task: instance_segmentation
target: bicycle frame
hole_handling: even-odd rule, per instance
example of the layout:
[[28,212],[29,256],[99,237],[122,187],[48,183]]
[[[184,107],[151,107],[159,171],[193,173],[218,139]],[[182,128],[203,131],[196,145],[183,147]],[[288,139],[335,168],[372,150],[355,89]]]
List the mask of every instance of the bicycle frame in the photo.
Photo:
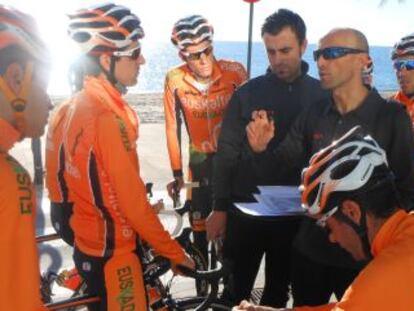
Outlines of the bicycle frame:
[[[142,260],[144,269],[144,280],[145,284],[156,289],[159,299],[151,304],[152,310],[176,310],[177,304],[177,300],[173,298],[169,291],[169,288],[164,286],[159,277],[171,269],[171,265],[168,259],[152,254],[152,249],[142,246],[143,256]],[[229,271],[225,266],[209,271],[195,271],[181,267],[186,276],[201,280],[205,280],[211,285],[211,291],[204,301],[196,310],[205,310],[213,300],[217,298],[219,280]],[[63,300],[64,301],[50,303],[45,305],[49,310],[59,310],[67,308],[84,306],[99,301],[99,298],[88,295],[83,295]],[[184,228],[180,236],[175,239],[182,245],[190,243],[189,238],[191,232],[191,228]],[[50,234],[36,238],[38,243],[60,239],[57,234]]]

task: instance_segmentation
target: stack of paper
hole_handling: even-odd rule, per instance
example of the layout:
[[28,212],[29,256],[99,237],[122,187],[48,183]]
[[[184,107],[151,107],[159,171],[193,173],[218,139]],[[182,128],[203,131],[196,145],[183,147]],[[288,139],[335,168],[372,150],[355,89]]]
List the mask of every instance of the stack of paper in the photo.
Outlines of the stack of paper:
[[304,211],[301,206],[300,193],[297,186],[258,186],[260,194],[253,194],[257,202],[251,203],[235,203],[235,206],[244,213],[254,216],[291,216],[304,214]]

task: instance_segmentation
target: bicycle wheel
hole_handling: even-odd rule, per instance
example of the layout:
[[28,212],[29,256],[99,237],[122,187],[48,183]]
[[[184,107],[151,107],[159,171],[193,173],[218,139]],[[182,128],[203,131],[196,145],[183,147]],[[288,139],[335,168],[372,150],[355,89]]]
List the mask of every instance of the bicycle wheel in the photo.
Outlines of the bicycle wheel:
[[[186,248],[187,252],[194,261],[197,270],[201,270],[205,271],[208,270],[207,262],[200,250],[193,244],[190,245],[190,246]],[[196,281],[196,287],[197,295],[202,296],[206,296],[208,293],[209,286],[207,281],[205,280],[200,280]]]
[[[177,311],[192,310],[196,309],[196,308],[202,304],[205,298],[201,297],[193,297],[191,298],[184,298],[176,300],[177,307]],[[207,310],[220,311],[227,311],[231,310],[233,306],[230,305],[226,302],[220,299],[215,299]]]

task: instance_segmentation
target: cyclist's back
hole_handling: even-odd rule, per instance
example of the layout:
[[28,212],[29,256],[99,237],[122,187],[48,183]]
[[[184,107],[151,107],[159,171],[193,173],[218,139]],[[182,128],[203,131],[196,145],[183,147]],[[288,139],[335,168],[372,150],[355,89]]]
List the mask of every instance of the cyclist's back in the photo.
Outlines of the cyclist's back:
[[65,158],[63,142],[63,127],[64,121],[68,108],[72,101],[68,100],[60,105],[54,112],[49,121],[46,144],[45,164],[46,166],[46,176],[45,180],[48,191],[49,198],[51,202],[51,222],[55,230],[65,242],[72,246],[74,241],[73,232],[69,225],[69,219],[72,214],[73,204],[69,198],[69,191],[66,180],[65,173]]

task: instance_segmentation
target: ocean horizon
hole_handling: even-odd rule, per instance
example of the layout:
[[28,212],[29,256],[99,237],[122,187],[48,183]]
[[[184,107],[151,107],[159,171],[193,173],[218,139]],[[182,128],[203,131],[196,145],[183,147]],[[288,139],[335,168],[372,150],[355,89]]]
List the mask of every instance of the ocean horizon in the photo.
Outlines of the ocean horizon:
[[[141,71],[138,80],[138,85],[130,89],[128,93],[157,93],[163,91],[165,75],[169,68],[179,65],[182,62],[178,56],[177,51],[171,43],[157,43],[153,42],[148,45],[143,44],[143,53],[147,63],[141,67]],[[390,57],[392,47],[376,46],[370,46],[370,52],[374,65],[374,84],[377,89],[382,92],[387,92],[397,90],[398,86]],[[245,66],[247,66],[247,42],[222,41],[214,41],[214,52],[217,59],[227,59],[239,61]],[[253,42],[252,47],[251,78],[264,74],[268,66],[268,59],[262,42]],[[304,56],[304,60],[309,64],[309,74],[317,79],[318,77],[316,65],[312,58],[312,53],[316,48],[316,44],[309,44]]]

